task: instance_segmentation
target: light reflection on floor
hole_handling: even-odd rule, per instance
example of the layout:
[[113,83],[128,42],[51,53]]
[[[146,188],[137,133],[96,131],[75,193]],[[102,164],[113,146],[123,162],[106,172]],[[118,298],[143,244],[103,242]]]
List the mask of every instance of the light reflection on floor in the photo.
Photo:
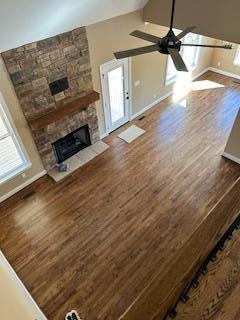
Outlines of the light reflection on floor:
[[221,88],[225,87],[225,86],[219,83],[213,81],[207,80],[203,80],[201,81],[195,81],[191,83],[191,90],[194,91],[204,90],[211,89]]
[[186,72],[179,72],[177,79],[174,85],[173,92],[173,98],[172,98],[174,103],[178,103],[178,105],[183,107],[186,108],[187,106],[187,102],[186,98],[189,92],[193,91],[208,90],[216,89],[225,87],[224,85],[213,81],[207,80],[193,81],[192,78],[192,72],[184,73]]
[[178,104],[180,106],[184,108],[188,107],[187,106],[187,99],[183,99],[179,101]]
[[191,89],[192,78],[192,74],[191,72],[185,73],[187,72],[179,72],[173,89],[173,102],[176,103],[183,99],[183,98],[187,96]]

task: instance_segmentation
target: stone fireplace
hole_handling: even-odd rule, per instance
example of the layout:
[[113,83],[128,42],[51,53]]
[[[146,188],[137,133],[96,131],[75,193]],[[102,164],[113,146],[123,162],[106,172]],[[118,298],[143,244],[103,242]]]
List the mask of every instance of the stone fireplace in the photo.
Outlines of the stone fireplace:
[[2,53],[2,55],[23,111],[31,129],[36,144],[46,170],[52,169],[60,161],[56,155],[55,143],[63,138],[75,133],[80,127],[88,127],[89,139],[88,143],[93,144],[99,140],[98,121],[94,102],[99,99],[99,94],[93,91],[90,61],[86,31],[84,27],[54,37],[36,42]]

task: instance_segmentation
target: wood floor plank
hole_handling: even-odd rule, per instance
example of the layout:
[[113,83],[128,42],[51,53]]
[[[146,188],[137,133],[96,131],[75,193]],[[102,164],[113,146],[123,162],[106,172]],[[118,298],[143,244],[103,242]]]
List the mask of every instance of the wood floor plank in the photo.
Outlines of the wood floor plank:
[[180,248],[166,270],[160,272],[155,274],[155,278],[141,294],[130,308],[126,311],[121,320],[132,320],[140,318],[141,316],[145,319],[152,319],[157,320],[164,319],[168,311],[176,302],[185,289],[191,282],[199,268],[206,259],[212,250],[239,215],[240,209],[240,178],[229,191],[221,198],[216,206],[209,212],[201,223],[182,248]]
[[[186,97],[186,109],[169,98],[145,114],[146,118],[141,121],[133,121],[147,132],[130,145],[116,137],[124,128],[119,129],[104,140],[110,147],[107,151],[58,184],[54,183],[50,178],[44,177],[4,203],[0,205],[0,247],[16,271],[39,305],[50,320],[61,320],[66,312],[71,309],[77,309],[82,317],[87,320],[117,320],[154,278],[156,274],[168,268],[169,264],[223,194],[235,183],[240,175],[240,166],[221,157],[229,134],[240,105],[240,88],[232,79],[210,72],[200,78],[210,80],[225,85],[221,88],[193,91]],[[30,197],[22,198],[30,192],[35,192]]]

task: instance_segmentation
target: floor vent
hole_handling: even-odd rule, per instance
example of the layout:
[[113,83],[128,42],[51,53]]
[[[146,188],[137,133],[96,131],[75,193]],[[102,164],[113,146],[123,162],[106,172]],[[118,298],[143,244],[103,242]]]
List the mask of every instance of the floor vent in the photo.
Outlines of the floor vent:
[[146,116],[144,115],[138,118],[139,122],[140,121],[146,118]]
[[35,193],[35,191],[31,191],[27,193],[21,198],[25,200],[26,199],[34,195]]

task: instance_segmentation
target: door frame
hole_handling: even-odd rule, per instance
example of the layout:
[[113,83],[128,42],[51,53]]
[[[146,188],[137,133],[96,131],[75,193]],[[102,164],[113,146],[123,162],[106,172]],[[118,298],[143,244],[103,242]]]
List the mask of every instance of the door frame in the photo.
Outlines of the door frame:
[[[105,131],[106,135],[117,129],[113,130],[109,129],[107,125],[109,121],[108,116],[108,111],[106,99],[104,92],[108,92],[106,86],[105,88],[105,83],[103,74],[104,72],[104,68],[109,67],[116,65],[120,61],[116,59],[113,59],[101,65],[100,66],[100,72],[101,86],[102,100],[104,115],[105,127]],[[130,121],[131,120],[132,112],[132,63],[131,58],[126,58],[123,60],[126,60],[128,67],[128,94],[129,98],[128,102],[127,119],[126,123]]]

